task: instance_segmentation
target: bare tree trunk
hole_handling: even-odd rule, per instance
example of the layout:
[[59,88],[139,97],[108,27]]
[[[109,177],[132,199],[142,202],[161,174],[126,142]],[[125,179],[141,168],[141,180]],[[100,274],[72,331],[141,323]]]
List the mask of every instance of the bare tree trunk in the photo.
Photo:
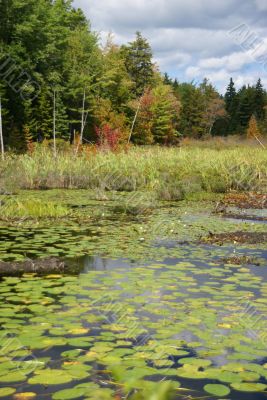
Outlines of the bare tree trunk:
[[76,154],[78,154],[79,148],[81,144],[82,146],[83,140],[83,135],[86,121],[87,117],[87,114],[85,117],[85,111],[86,93],[84,88],[83,99],[82,110],[81,125],[81,129],[80,138],[79,138],[76,150]]
[[86,95],[85,90],[84,88],[83,100],[82,115],[81,126],[81,130],[80,141],[82,145],[83,142],[83,135],[85,123],[85,107]]
[[0,135],[1,149],[2,159],[3,161],[5,157],[4,154],[4,144],[3,137],[2,120],[2,105],[1,96],[0,98]]
[[254,136],[255,138],[261,146],[265,149],[266,149],[266,147],[255,134]]
[[54,156],[55,158],[57,154],[56,143],[56,92],[54,89],[53,100],[53,134],[54,150]]
[[135,115],[131,128],[130,134],[128,140],[128,144],[130,143],[133,132],[135,125],[138,115],[141,105],[141,99],[140,99]]
[[209,129],[208,136],[211,136],[211,133],[215,122],[214,119],[210,125]]

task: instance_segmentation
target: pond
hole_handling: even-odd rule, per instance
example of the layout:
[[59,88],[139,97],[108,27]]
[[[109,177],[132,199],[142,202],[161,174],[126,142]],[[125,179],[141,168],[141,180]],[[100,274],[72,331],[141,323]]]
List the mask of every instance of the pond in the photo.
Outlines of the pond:
[[[62,258],[74,273],[2,277],[0,283],[0,397],[8,399],[118,399],[129,398],[158,400],[169,398],[167,392],[174,387],[174,399],[224,399],[261,400],[266,399],[267,377],[267,253],[266,244],[251,246],[232,244],[219,245],[196,242],[199,232],[206,232],[217,227],[218,232],[242,228],[266,231],[264,224],[225,220],[208,213],[207,208],[180,203],[179,207],[164,208],[140,219],[119,218],[96,219],[89,224],[68,223],[65,228],[57,223],[45,227],[39,224],[23,227],[3,225],[0,230],[2,259],[13,261],[28,256],[42,257],[43,253]],[[159,231],[148,243],[146,230],[157,221],[160,214],[172,224],[175,219],[177,224],[161,237]],[[180,234],[175,236],[176,228]]]

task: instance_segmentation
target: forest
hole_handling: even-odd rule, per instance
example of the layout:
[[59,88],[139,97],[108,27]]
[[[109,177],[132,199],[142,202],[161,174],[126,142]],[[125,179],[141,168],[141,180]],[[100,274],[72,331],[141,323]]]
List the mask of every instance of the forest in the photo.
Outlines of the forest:
[[0,7],[0,90],[2,110],[4,149],[19,153],[25,152],[36,142],[56,140],[57,144],[64,147],[66,143],[78,141],[85,144],[106,145],[111,148],[124,143],[133,143],[139,145],[150,145],[154,144],[175,145],[183,138],[204,139],[214,136],[243,135],[259,137],[267,133],[266,116],[267,95],[260,78],[253,86],[248,85],[237,89],[232,78],[224,94],[219,93],[209,80],[205,79],[201,82],[180,82],[161,71],[153,59],[153,51],[147,39],[138,31],[131,42],[120,46],[115,43],[111,33],[103,46],[98,33],[93,31],[82,10],[74,8],[71,1],[23,0],[1,0]]

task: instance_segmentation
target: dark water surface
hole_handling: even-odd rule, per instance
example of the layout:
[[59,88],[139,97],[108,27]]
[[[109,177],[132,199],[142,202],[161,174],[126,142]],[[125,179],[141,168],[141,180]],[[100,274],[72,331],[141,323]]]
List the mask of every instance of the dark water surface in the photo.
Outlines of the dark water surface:
[[[110,371],[115,364],[130,369],[129,364],[152,367],[144,379],[158,382],[163,379],[178,381],[189,391],[178,391],[177,399],[212,399],[219,398],[206,394],[203,388],[207,383],[219,383],[230,387],[230,383],[223,383],[215,379],[204,379],[186,378],[176,375],[185,358],[210,360],[212,366],[218,373],[218,379],[226,364],[237,363],[244,365],[264,365],[267,360],[267,349],[265,345],[267,329],[267,250],[238,249],[234,247],[179,245],[175,242],[160,241],[155,245],[159,248],[177,248],[177,256],[147,264],[141,264],[135,261],[89,256],[68,260],[68,263],[79,264],[82,270],[80,276],[68,277],[61,276],[10,278],[3,279],[0,284],[1,361],[0,374],[1,387],[15,388],[17,393],[32,392],[37,393],[37,399],[51,399],[54,393],[66,388],[71,388],[82,383],[95,382],[99,387],[98,391],[92,387],[91,396],[85,395],[76,398],[106,399],[115,398],[115,394],[105,398],[107,389],[111,389],[118,393],[116,387],[110,383],[112,379]],[[35,384],[34,377],[49,367],[56,371],[63,370],[72,376],[71,382],[51,385]],[[260,266],[226,264],[222,260],[237,254],[250,256],[262,261]],[[224,398],[235,400],[262,400],[267,398],[266,393],[248,393],[233,390]],[[151,342],[167,345],[164,355],[151,348]],[[76,362],[85,367],[81,373],[74,377]],[[14,371],[21,372],[21,382],[13,382]],[[167,367],[156,364],[158,359],[172,362]],[[185,352],[184,356],[172,354],[171,349],[175,348]],[[267,383],[267,369],[266,377],[260,376],[255,382]],[[66,351],[78,350],[76,355],[66,355]],[[252,317],[248,313],[248,306],[254,311]],[[12,395],[3,397],[12,400]]]

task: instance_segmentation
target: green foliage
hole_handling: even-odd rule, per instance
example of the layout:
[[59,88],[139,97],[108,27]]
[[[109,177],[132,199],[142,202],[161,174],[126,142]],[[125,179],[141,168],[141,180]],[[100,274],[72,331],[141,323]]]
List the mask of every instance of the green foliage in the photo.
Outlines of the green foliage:
[[95,130],[100,129],[100,130],[106,126],[108,126],[115,134],[117,138],[119,143],[125,143],[129,136],[129,130],[126,117],[124,113],[120,113],[115,111],[110,100],[101,98],[97,98],[93,112]]
[[136,96],[141,96],[144,92],[145,88],[150,87],[153,82],[153,73],[152,54],[152,50],[147,40],[142,36],[140,32],[136,32],[136,39],[123,49],[125,54],[126,63],[126,67],[129,74],[131,78],[135,85],[134,91]]
[[261,79],[259,79],[255,87],[255,100],[254,98],[255,107],[254,111],[256,112],[256,118],[260,121],[264,120],[265,116],[266,95],[266,93],[261,82]]
[[115,45],[112,40],[112,37],[109,37],[103,53],[103,74],[101,78],[101,96],[105,98],[110,100],[114,111],[118,111],[120,112],[125,111],[125,108],[132,95],[131,91],[134,85],[134,84],[131,80],[126,68],[124,56],[122,51],[119,46]]
[[136,113],[136,118],[133,135],[133,142],[140,145],[149,145],[153,143],[154,139],[152,130],[153,124],[153,114],[152,110],[154,99],[153,95],[151,90],[146,89],[143,95],[139,101],[136,101],[132,104],[134,112]]
[[27,151],[27,147],[26,138],[22,135],[18,129],[19,128],[14,127],[11,132],[9,136],[8,145],[9,149],[13,152],[18,153],[23,153]]
[[0,161],[1,180],[3,187],[10,185],[15,188],[39,189],[44,188],[79,188],[83,189],[131,191],[148,189],[163,192],[166,183],[165,191],[171,193],[170,198],[181,198],[186,190],[194,192],[203,190],[209,192],[226,192],[232,190],[242,190],[265,191],[267,172],[266,152],[256,143],[254,148],[250,145],[231,148],[219,149],[206,146],[201,148],[195,146],[178,148],[133,148],[127,152],[111,153],[98,152],[89,154],[84,153],[74,159],[73,152],[59,152],[57,159],[55,160],[52,151],[42,145],[30,156],[26,154],[15,158],[11,157],[4,163]]
[[[201,84],[187,83],[180,83],[167,74],[161,75],[153,61],[153,53],[149,42],[138,31],[134,40],[126,45],[115,45],[111,35],[103,49],[99,42],[99,35],[91,30],[90,23],[81,10],[74,7],[72,0],[39,1],[33,0],[2,0],[0,4],[0,42],[1,74],[0,91],[3,107],[3,128],[6,146],[17,152],[25,151],[24,130],[26,126],[34,142],[53,138],[53,94],[56,90],[56,137],[66,141],[82,130],[82,114],[86,115],[83,133],[84,142],[96,142],[95,127],[99,117],[98,106],[103,100],[109,105],[108,110],[114,122],[112,128],[129,133],[134,125],[132,140],[137,144],[175,144],[179,135],[194,138],[205,138],[211,135],[245,133],[251,116],[254,114],[262,131],[267,133],[265,108],[267,96],[260,79],[255,86],[244,87],[237,91],[232,78],[223,98],[206,79]],[[8,62],[5,75],[3,75],[4,62]],[[141,104],[136,121],[134,115]],[[12,74],[7,73],[12,66]],[[126,133],[123,139],[128,140]],[[114,126],[117,120],[119,126]]]
[[37,199],[27,199],[22,201],[16,200],[10,200],[6,201],[1,209],[1,216],[5,218],[17,219],[18,218],[30,218],[53,217],[59,217],[66,216],[69,212],[67,208],[61,205],[57,205],[56,203],[48,202],[43,202]]
[[225,96],[225,101],[226,109],[229,118],[228,123],[228,133],[232,134],[235,133],[245,133],[248,127],[251,118],[254,113],[256,118],[259,123],[264,125],[265,114],[266,96],[266,91],[264,91],[260,78],[255,86],[243,86],[237,93],[236,91],[234,83],[231,77],[230,83],[227,89]]
[[180,103],[174,95],[170,86],[161,83],[151,90],[147,89],[141,98],[139,104],[134,103],[134,105],[137,110],[137,115],[133,138],[135,143],[140,144],[150,144],[154,143],[165,144],[173,144],[177,143],[178,137],[178,129],[180,114]]
[[180,114],[180,103],[175,97],[170,87],[166,85],[160,85],[153,89],[152,93],[154,98],[154,102],[152,106],[153,122],[152,131],[154,138],[154,142],[162,144],[172,144],[176,142],[178,138],[178,125]]
[[180,129],[182,135],[195,138],[201,138],[205,131],[201,123],[203,115],[204,107],[204,97],[202,92],[199,88],[192,84],[184,83],[179,86],[177,91],[181,99],[182,105],[182,110]]

